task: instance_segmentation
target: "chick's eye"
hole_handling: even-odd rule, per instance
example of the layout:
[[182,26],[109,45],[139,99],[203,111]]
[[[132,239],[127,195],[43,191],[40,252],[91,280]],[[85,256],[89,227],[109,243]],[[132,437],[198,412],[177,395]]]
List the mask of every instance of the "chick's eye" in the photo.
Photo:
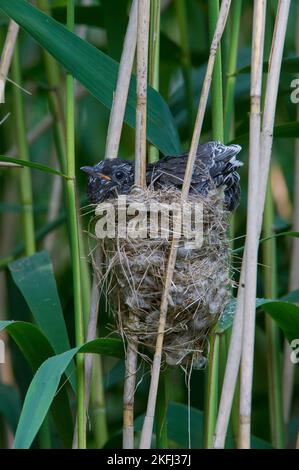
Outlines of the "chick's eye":
[[117,171],[115,174],[116,179],[120,180],[123,179],[124,175],[124,172],[120,171]]

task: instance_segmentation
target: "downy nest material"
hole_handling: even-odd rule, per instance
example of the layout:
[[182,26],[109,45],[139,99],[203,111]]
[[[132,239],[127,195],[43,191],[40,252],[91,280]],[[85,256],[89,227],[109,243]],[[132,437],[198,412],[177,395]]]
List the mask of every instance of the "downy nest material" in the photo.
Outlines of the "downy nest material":
[[[163,359],[170,365],[190,366],[197,368],[203,367],[206,361],[205,355],[208,349],[208,335],[222,313],[230,298],[230,291],[232,284],[229,273],[229,246],[227,234],[229,214],[223,207],[223,195],[216,190],[205,196],[189,194],[188,203],[202,203],[203,211],[203,242],[200,248],[189,247],[190,242],[183,234],[180,239],[174,274],[169,297],[167,316],[163,347]],[[123,338],[124,336],[138,347],[139,352],[145,350],[154,351],[156,341],[160,311],[160,306],[172,237],[174,220],[170,214],[170,235],[164,238],[160,233],[158,238],[118,238],[117,233],[115,238],[97,239],[103,251],[101,271],[104,275],[109,303],[113,312],[118,331]],[[126,198],[127,205],[134,203],[144,203],[148,209],[152,203],[166,204],[181,203],[181,192],[174,188],[154,190],[149,187],[144,190],[134,188]],[[117,208],[117,198],[107,201]],[[194,227],[195,211],[192,211],[192,223]],[[127,227],[133,216],[127,216]],[[150,219],[148,215],[147,226]]]

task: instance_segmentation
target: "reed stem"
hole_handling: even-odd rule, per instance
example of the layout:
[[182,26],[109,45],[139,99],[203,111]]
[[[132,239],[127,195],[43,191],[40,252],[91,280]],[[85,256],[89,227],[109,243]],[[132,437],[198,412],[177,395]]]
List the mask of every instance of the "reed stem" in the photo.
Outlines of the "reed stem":
[[[211,449],[213,442],[213,438],[217,416],[218,402],[219,361],[219,336],[211,333],[210,338],[210,350],[208,358],[208,362],[206,371],[205,386],[204,428],[204,446]],[[212,132],[213,140],[218,140],[223,142],[224,138],[223,105],[222,65],[221,56],[221,46],[219,42],[218,49],[216,55],[211,86],[212,116]],[[214,32],[216,27],[219,14],[219,0],[213,0],[209,2],[209,32],[210,40],[212,41]]]
[[[153,362],[151,380],[146,413],[141,434],[140,448],[150,448],[151,441],[159,378],[162,356],[162,352],[167,313],[168,305],[168,299],[174,271],[178,246],[178,237],[174,235],[169,255],[163,292],[160,309],[160,314],[155,351]],[[217,49],[226,23],[231,1],[229,0],[223,0],[222,2],[216,29],[211,46],[209,59],[199,104],[198,111],[185,173],[182,191],[182,201],[186,200],[188,196],[195,159],[203,122],[210,87]]]
[[[149,83],[155,90],[159,91],[159,75],[160,69],[159,65],[160,59],[160,22],[161,0],[151,0],[150,21],[150,26],[149,49]],[[149,162],[153,162],[159,160],[159,152],[157,148],[150,144],[149,145]]]
[[155,415],[156,423],[156,447],[159,449],[168,449],[167,422],[167,410],[168,406],[167,387],[167,375],[165,371],[160,374],[158,389],[156,411]]
[[0,103],[5,103],[5,88],[7,76],[10,68],[13,55],[14,49],[18,34],[19,30],[19,26],[12,20],[10,20],[8,30],[3,49],[1,57],[0,68]]
[[[278,88],[285,37],[290,5],[290,0],[280,0],[278,4],[276,19],[273,37],[266,90],[262,130],[261,135],[259,152],[262,157],[256,172],[252,178],[252,185],[249,194],[253,195],[249,202],[253,209],[257,214],[251,222],[256,224],[256,234],[251,228],[251,236],[248,243],[250,259],[246,260],[246,278],[245,309],[243,341],[241,376],[240,405],[240,422],[239,445],[242,449],[250,447],[251,401],[252,387],[254,346],[255,308],[256,269],[258,242],[262,224],[263,209],[265,201],[273,140],[273,134]],[[258,201],[255,197],[257,176],[259,179],[259,184]],[[261,50],[261,43],[259,47]]]
[[[283,398],[284,418],[285,428],[287,428],[289,422],[292,404],[294,388],[294,378],[296,366],[290,360],[290,355],[292,350],[286,338],[284,343],[283,364]],[[293,231],[299,231],[299,139],[296,139],[295,144],[295,162],[294,185],[294,198],[293,221]],[[291,264],[289,284],[289,290],[292,291],[299,288],[299,240],[295,237],[292,241],[292,247]],[[299,4],[297,1],[296,24],[296,35],[295,39],[296,53],[297,57],[299,54]],[[297,105],[297,121],[299,121],[299,108]]]
[[[265,322],[266,326],[267,348],[268,394],[269,392],[269,403],[271,434],[271,439],[272,445],[276,448],[284,448],[285,443],[284,434],[283,405],[282,397],[281,364],[280,346],[279,331],[273,319],[266,314]],[[266,298],[277,298],[276,265],[276,244],[275,239],[271,239],[263,244],[263,258],[265,266],[264,273],[264,294]],[[274,220],[273,213],[273,203],[270,183],[268,189],[266,199],[264,216],[263,233],[263,237],[270,237],[273,233],[272,229]]]
[[[21,203],[23,207],[23,215],[24,252],[26,256],[32,256],[36,251],[35,235],[32,188],[32,181],[30,168],[23,167],[20,172],[20,183]],[[17,134],[17,143],[19,158],[26,161],[30,161],[29,150],[26,132],[24,103],[22,91],[18,86],[14,86],[13,93],[14,93],[15,111]],[[14,49],[14,53],[12,61],[12,72],[14,82],[21,86],[22,80],[20,61],[20,55],[18,41],[16,38]],[[51,440],[49,424],[46,417],[39,431],[39,439],[40,447],[44,449],[51,447]]]
[[[222,71],[221,48],[220,43],[216,55],[211,86],[212,116],[212,129],[213,139],[223,142],[224,138],[224,129],[223,106],[223,94]],[[212,41],[219,14],[219,0],[211,0],[208,2],[209,22],[209,31],[210,41]]]
[[[71,258],[72,256],[73,272],[74,306],[75,316],[76,344],[80,345],[84,343],[84,322],[82,306],[81,276],[80,265],[79,234],[77,214],[77,205],[75,187],[75,127],[74,104],[74,78],[69,74],[67,74],[66,83],[66,98],[67,106],[66,123],[67,175],[68,179],[66,184],[70,230]],[[83,354],[77,354],[77,407],[78,429],[78,444],[79,448],[86,448],[85,400],[84,379],[84,358]],[[67,5],[67,27],[71,32],[74,28],[74,10],[75,4],[74,0],[68,0]]]
[[[270,316],[265,313],[265,324],[267,343],[267,362],[268,384],[269,408],[270,418],[271,440],[273,447],[278,448],[284,448],[284,431],[283,408],[282,385],[282,370],[279,333],[279,330],[275,322]],[[263,244],[263,263],[265,267],[263,271],[264,293],[264,298],[277,298],[277,269],[276,240],[273,238]],[[274,205],[272,196],[271,177],[271,167],[267,190],[263,221],[263,236],[266,238],[273,236],[274,216]],[[270,21],[272,19],[270,9],[270,5],[268,2],[267,7],[267,16],[268,20],[266,24],[264,54],[266,60],[269,60],[271,49],[271,38],[273,26]],[[266,80],[266,74],[264,74],[263,87],[263,101],[264,99]]]
[[219,350],[220,340],[219,335],[215,334],[210,336],[210,350],[208,360],[208,365],[205,380],[205,392],[204,415],[204,447],[209,449],[212,448],[217,415],[218,403],[218,392],[219,370]]
[[[34,254],[36,250],[34,228],[33,202],[31,173],[30,168],[23,167],[20,172],[20,183],[21,203],[23,207],[23,230],[25,246],[25,255],[30,256]],[[15,123],[17,131],[16,134],[19,158],[26,161],[30,161],[29,150],[26,136],[24,103],[22,91],[17,85],[13,87],[15,110]],[[12,66],[13,81],[21,86],[21,80],[22,82],[20,63],[20,54],[17,40],[15,44]]]
[[[245,277],[249,255],[247,244],[246,243],[244,252],[239,284],[236,309],[229,348],[227,362],[222,389],[214,440],[214,448],[224,448],[226,436],[237,380],[242,349],[244,300],[248,287],[245,283]],[[256,170],[256,160],[259,154],[260,118],[260,104],[263,48],[265,16],[265,2],[262,0],[261,2],[255,1],[254,8],[254,25],[253,29],[254,35],[252,49],[251,108],[250,154],[254,160],[254,165],[250,167],[252,173],[250,179],[251,185],[255,183],[252,179],[253,174]],[[251,225],[251,240],[253,244],[255,240],[255,235],[254,230],[257,225]],[[255,290],[255,279],[251,279],[251,288]],[[251,212],[252,219],[257,208],[256,207]],[[256,252],[253,253],[256,259]]]
[[225,88],[224,118],[224,142],[226,143],[230,140],[234,110],[234,96],[236,80],[236,76],[232,74],[236,71],[237,62],[238,44],[240,26],[241,22],[242,0],[232,3],[231,16],[231,28],[229,40],[229,50],[226,75],[227,76]]
[[138,0],[133,0],[130,13],[129,21],[125,38],[120,64],[118,78],[111,111],[107,135],[105,154],[105,158],[112,159],[118,157],[118,152],[124,118],[127,99],[131,76],[135,54],[137,37]]

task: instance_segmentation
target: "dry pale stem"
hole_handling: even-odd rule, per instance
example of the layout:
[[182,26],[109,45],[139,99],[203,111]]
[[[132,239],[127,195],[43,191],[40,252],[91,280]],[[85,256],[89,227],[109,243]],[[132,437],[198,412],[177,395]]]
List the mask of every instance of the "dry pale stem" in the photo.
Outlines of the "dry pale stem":
[[[135,184],[141,187],[145,187],[146,163],[146,130],[147,96],[148,47],[149,41],[150,2],[146,0],[138,0],[138,5],[135,4],[137,21],[137,85],[136,108],[136,127],[135,150]],[[128,345],[125,364],[126,370],[124,388],[124,402],[123,431],[123,448],[134,448],[134,399],[136,380],[137,354],[137,347],[133,337],[128,341]]]
[[[250,144],[249,149],[249,191],[247,221],[247,234],[237,299],[237,304],[223,385],[220,402],[214,441],[214,448],[224,448],[226,435],[239,367],[242,349],[244,312],[255,310],[255,286],[257,247],[257,220],[256,216],[258,199],[256,188],[256,182],[259,177],[260,126],[261,127],[260,105],[262,78],[262,68],[266,4],[265,0],[255,0],[254,7],[252,51],[251,86]],[[240,425],[247,426],[247,420],[242,420]],[[252,305],[252,298],[254,294],[254,305]]]
[[136,128],[135,151],[135,184],[141,187],[145,187],[146,161],[146,127],[147,99],[147,82],[148,60],[149,29],[150,9],[150,2],[147,0],[139,0],[138,5],[137,52],[137,94],[136,98],[137,102],[136,109]]
[[123,404],[123,449],[130,449],[134,448],[134,398],[136,381],[137,361],[137,352],[136,347],[131,341],[128,345],[126,353],[126,367],[124,387]]
[[[151,381],[146,414],[141,435],[140,448],[150,448],[153,426],[153,418],[155,410],[161,362],[165,323],[167,312],[170,288],[174,272],[174,268],[177,254],[177,240],[174,236],[169,256],[166,276],[160,311],[160,320],[153,364]],[[196,121],[191,144],[182,192],[182,199],[188,196],[195,158],[201,132],[204,115],[211,83],[212,75],[217,49],[226,23],[231,1],[229,0],[223,0],[221,6],[214,36],[211,47],[209,59],[201,96]]]
[[12,20],[10,20],[7,34],[3,50],[1,57],[0,70],[0,103],[5,103],[5,86],[7,77],[10,67],[13,53],[19,29],[19,26]]
[[131,8],[129,21],[124,43],[123,50],[120,63],[116,89],[113,99],[113,103],[111,111],[109,124],[106,144],[105,157],[110,159],[118,157],[118,152],[122,129],[125,111],[129,88],[135,53],[137,37],[137,22],[138,0],[133,0]]
[[[280,73],[283,50],[290,5],[290,0],[280,0],[278,5],[270,59],[265,98],[262,131],[260,141],[260,165],[255,164],[249,179],[249,194],[247,238],[248,252],[251,258],[246,259],[246,278],[245,303],[241,373],[240,410],[239,448],[250,448],[250,433],[252,386],[254,350],[255,316],[255,307],[258,241],[261,231],[262,221],[272,149],[273,137],[273,131]],[[256,193],[256,184],[259,180],[260,191]],[[251,214],[251,210],[256,213]],[[251,224],[256,224],[252,228]],[[254,156],[252,151],[252,160]]]

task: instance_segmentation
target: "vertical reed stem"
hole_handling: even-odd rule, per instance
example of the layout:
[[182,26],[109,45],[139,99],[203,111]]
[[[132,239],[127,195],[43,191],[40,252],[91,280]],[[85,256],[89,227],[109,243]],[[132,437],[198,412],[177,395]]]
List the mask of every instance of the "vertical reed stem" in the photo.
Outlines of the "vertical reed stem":
[[[31,170],[25,167],[20,172],[20,183],[21,201],[23,208],[23,229],[25,245],[25,255],[28,256],[34,254],[36,249],[35,244],[34,226],[33,205]],[[27,141],[25,125],[25,114],[23,97],[21,89],[15,85],[13,89],[14,94],[15,110],[15,123],[17,131],[16,135],[19,158],[29,162],[29,151]],[[17,40],[15,44],[15,49],[12,66],[13,79],[17,84],[21,86],[21,79],[20,56],[18,42]]]
[[[284,419],[285,427],[287,427],[289,421],[291,409],[294,385],[295,364],[292,363],[290,359],[290,354],[292,350],[287,340],[285,338],[283,365],[283,397]],[[293,231],[299,231],[299,139],[296,139],[295,144],[295,163],[294,186],[294,198],[293,221]],[[291,269],[289,283],[289,287],[290,291],[294,290],[299,288],[299,240],[295,237],[292,241]],[[299,56],[299,4],[297,1],[296,26],[296,56]],[[297,121],[299,121],[299,108],[297,105]]]
[[[205,383],[204,432],[204,444],[206,448],[211,448],[212,446],[218,407],[219,353],[219,336],[211,333],[210,340],[211,345],[208,360]],[[211,86],[212,114],[212,135],[214,140],[218,140],[223,142],[224,137],[223,106],[222,75],[221,46],[219,43],[216,55]],[[219,14],[219,0],[213,0],[208,3],[209,9],[209,34],[211,42],[216,27]]]
[[232,124],[232,120],[234,108],[234,94],[235,90],[236,76],[232,74],[236,71],[237,61],[238,43],[241,18],[242,4],[242,0],[237,1],[232,3],[231,16],[231,31],[229,41],[229,51],[227,69],[227,77],[225,89],[224,118],[224,142],[227,143],[230,139],[230,133]]
[[[161,0],[151,0],[150,21],[149,54],[149,83],[155,90],[159,91],[159,75],[160,67],[159,69],[160,49],[160,20]],[[152,145],[149,145],[149,161],[153,162],[159,159],[159,152],[157,148]]]
[[209,361],[206,373],[205,382],[205,393],[204,416],[204,448],[212,448],[216,421],[217,417],[218,400],[219,360],[219,342],[220,340],[219,335],[215,334],[210,336],[210,350],[208,360]]
[[159,449],[168,449],[167,424],[167,410],[168,406],[167,391],[167,376],[166,372],[161,372],[159,381],[158,390],[156,412],[155,416],[156,420],[156,447]]
[[258,240],[259,235],[257,231],[257,209],[259,201],[258,194],[256,190],[256,182],[259,178],[260,156],[261,107],[262,78],[263,51],[265,27],[266,1],[255,0],[254,5],[253,31],[252,50],[251,81],[250,139],[249,150],[248,206],[247,215],[246,243],[245,276],[244,319],[241,364],[240,393],[240,408],[239,427],[238,446],[241,448],[250,448],[251,399],[251,392],[253,372],[254,339],[255,327],[257,266]]
[[[265,200],[272,148],[273,138],[273,131],[280,73],[283,50],[290,5],[290,0],[280,0],[278,4],[275,27],[273,37],[266,91],[265,100],[262,131],[260,142],[260,154],[262,157],[255,177],[254,186],[250,194],[254,194],[256,186],[257,176],[259,179],[259,186],[258,199],[255,203],[255,210],[258,216],[254,219],[256,224],[256,234],[252,234],[252,250],[254,247],[254,253],[249,249],[251,265],[246,263],[246,283],[245,306],[246,315],[244,325],[241,378],[240,411],[240,427],[239,444],[241,448],[246,448],[250,447],[251,396],[252,388],[254,331],[255,321],[255,304],[253,309],[253,294],[256,288],[253,284],[253,275],[256,282],[256,267],[253,269],[253,258],[256,262],[258,239],[261,230],[263,209]],[[248,283],[250,283],[250,288],[248,291]]]
[[[213,139],[223,142],[224,138],[224,129],[223,106],[223,94],[222,71],[221,46],[219,45],[215,60],[212,83],[211,84],[212,115],[212,129]],[[219,13],[219,0],[211,0],[208,2],[209,16],[209,31],[210,41],[212,41]]]
[[5,103],[5,88],[6,80],[10,67],[13,55],[13,53],[18,34],[19,30],[19,26],[12,20],[10,20],[7,34],[3,49],[1,56],[0,69],[0,103]]
[[[284,428],[283,413],[282,390],[282,383],[281,379],[282,369],[280,349],[279,330],[275,321],[265,312],[265,323],[267,343],[267,363],[268,385],[269,408],[270,418],[271,440],[273,446],[277,448],[284,448]],[[276,240],[273,238],[263,244],[262,248],[264,269],[263,271],[264,289],[264,298],[277,298],[277,269]],[[271,180],[271,168],[268,184],[265,205],[263,223],[263,236],[270,239],[273,234],[274,216],[274,207],[272,195]],[[271,19],[270,5],[268,2],[266,15],[268,19],[266,25],[264,54],[265,60],[269,60],[271,45],[271,38],[273,26],[270,21]],[[267,75],[264,73],[263,86],[263,99],[264,99],[266,79]]]
[[135,55],[137,36],[138,0],[133,0],[131,8],[129,21],[125,38],[123,50],[120,63],[118,78],[111,111],[106,143],[105,158],[111,159],[117,157],[121,135],[127,99],[133,64]]
[[[281,365],[280,345],[279,330],[274,320],[268,314],[265,319],[267,342],[267,361],[268,383],[269,405],[270,414],[271,436],[272,445],[277,448],[284,448],[284,430],[281,374],[282,370]],[[276,255],[276,242],[273,238],[263,244],[263,258],[265,266],[264,271],[264,294],[266,298],[277,298],[277,290]],[[273,233],[272,229],[274,221],[273,212],[273,205],[271,185],[269,180],[264,213],[263,234],[264,238],[271,237]]]
[[[137,40],[137,85],[136,108],[136,127],[135,150],[135,184],[143,188],[146,186],[146,138],[147,88],[148,66],[149,25],[150,21],[150,3],[145,0],[138,0]],[[128,344],[126,355],[126,372],[124,388],[124,414],[123,437],[123,448],[134,448],[134,399],[136,379],[137,361],[137,343],[134,337]]]
[[138,5],[138,17],[137,40],[137,85],[136,128],[135,151],[135,184],[141,187],[145,187],[146,183],[146,131],[147,97],[148,55],[149,33],[150,7],[150,2],[143,0],[139,0]]
[[[146,413],[141,434],[140,448],[150,448],[153,426],[154,416],[161,363],[165,327],[167,314],[169,294],[174,271],[178,246],[178,237],[174,236],[169,255],[166,273],[164,288],[161,301],[160,314],[155,351],[152,369],[152,373]],[[222,2],[216,29],[211,46],[209,60],[201,94],[196,121],[192,139],[182,191],[182,201],[186,200],[188,196],[196,153],[202,128],[203,120],[208,98],[217,49],[226,23],[231,1],[229,0],[223,0]]]
[[[82,305],[81,276],[80,273],[80,261],[79,240],[75,186],[75,127],[74,104],[74,78],[69,74],[67,74],[66,89],[67,110],[66,125],[67,170],[67,184],[66,184],[68,203],[68,209],[70,228],[70,234],[71,252],[73,267],[73,278],[74,300],[76,339],[76,345],[84,344],[84,323]],[[78,429],[78,444],[79,448],[86,448],[85,402],[84,397],[85,393],[84,388],[84,358],[83,354],[77,354],[77,407]],[[71,32],[74,28],[74,0],[68,0],[67,5],[67,27]]]
[[[25,251],[25,256],[30,256],[34,254],[36,250],[33,207],[32,182],[30,168],[23,167],[20,173],[20,183],[21,201],[23,208],[23,227]],[[17,146],[20,159],[27,161],[30,161],[29,150],[27,139],[25,123],[25,113],[23,96],[20,88],[15,85],[13,90],[14,90],[15,111],[17,134]],[[21,86],[22,81],[18,40],[15,41],[14,52],[12,66],[13,79],[17,84]],[[47,419],[46,417],[39,431],[39,440],[41,448],[50,448],[51,444],[50,433]]]

